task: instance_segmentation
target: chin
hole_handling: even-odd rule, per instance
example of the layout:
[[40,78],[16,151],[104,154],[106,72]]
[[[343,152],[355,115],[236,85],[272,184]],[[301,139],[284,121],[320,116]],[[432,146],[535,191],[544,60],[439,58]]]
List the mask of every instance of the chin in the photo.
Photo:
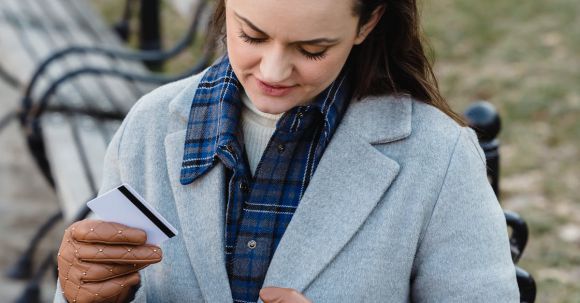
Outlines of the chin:
[[287,111],[289,109],[273,106],[272,101],[262,100],[257,101],[259,102],[254,102],[254,104],[258,110],[262,112],[275,115],[283,113]]

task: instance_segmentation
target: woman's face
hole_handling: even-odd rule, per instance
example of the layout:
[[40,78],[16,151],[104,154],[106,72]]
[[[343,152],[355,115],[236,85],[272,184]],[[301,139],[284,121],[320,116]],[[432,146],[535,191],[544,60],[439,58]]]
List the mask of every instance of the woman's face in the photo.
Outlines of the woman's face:
[[227,51],[234,71],[250,99],[259,110],[273,114],[285,112],[298,105],[303,105],[310,102],[336,79],[347,59],[353,45],[361,43],[365,35],[358,32],[358,17],[353,14],[354,0],[226,0]]

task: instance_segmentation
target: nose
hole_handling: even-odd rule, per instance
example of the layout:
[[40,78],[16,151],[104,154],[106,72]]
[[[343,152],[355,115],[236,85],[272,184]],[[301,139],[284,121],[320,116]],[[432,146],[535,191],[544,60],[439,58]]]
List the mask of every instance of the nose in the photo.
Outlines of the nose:
[[289,78],[292,72],[293,66],[285,52],[283,48],[278,46],[273,46],[265,51],[261,59],[260,66],[260,71],[263,81],[275,84],[282,83]]

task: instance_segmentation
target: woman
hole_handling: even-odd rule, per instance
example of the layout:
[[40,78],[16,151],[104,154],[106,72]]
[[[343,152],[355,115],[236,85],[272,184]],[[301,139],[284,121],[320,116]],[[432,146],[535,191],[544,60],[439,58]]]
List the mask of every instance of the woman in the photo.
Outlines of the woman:
[[[486,178],[484,157],[475,136],[442,99],[421,43],[417,8],[414,0],[290,0],[222,0],[214,16],[215,30],[225,38],[227,54],[202,74],[162,87],[142,98],[132,110],[110,144],[106,159],[103,192],[124,182],[131,184],[180,230],[180,237],[164,242],[162,263],[142,269],[160,260],[159,248],[143,245],[146,236],[137,229],[87,220],[76,223],[66,231],[59,255],[59,277],[64,296],[57,292],[56,300],[83,302],[125,302],[135,295],[135,302],[255,302],[260,299],[266,302],[517,302],[518,294],[503,215]],[[126,236],[121,240],[113,237],[117,229]],[[94,255],[90,263],[85,260],[87,250]],[[138,257],[122,256],[126,249]],[[127,265],[114,265],[120,257]]]

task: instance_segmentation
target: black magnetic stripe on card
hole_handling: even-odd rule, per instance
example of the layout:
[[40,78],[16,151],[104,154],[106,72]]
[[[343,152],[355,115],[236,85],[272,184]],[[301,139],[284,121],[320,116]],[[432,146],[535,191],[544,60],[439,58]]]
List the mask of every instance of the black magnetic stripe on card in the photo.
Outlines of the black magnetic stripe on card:
[[175,236],[175,234],[162,222],[138,199],[124,186],[117,187],[121,193],[139,209],[144,215],[164,233],[167,237],[171,238]]

